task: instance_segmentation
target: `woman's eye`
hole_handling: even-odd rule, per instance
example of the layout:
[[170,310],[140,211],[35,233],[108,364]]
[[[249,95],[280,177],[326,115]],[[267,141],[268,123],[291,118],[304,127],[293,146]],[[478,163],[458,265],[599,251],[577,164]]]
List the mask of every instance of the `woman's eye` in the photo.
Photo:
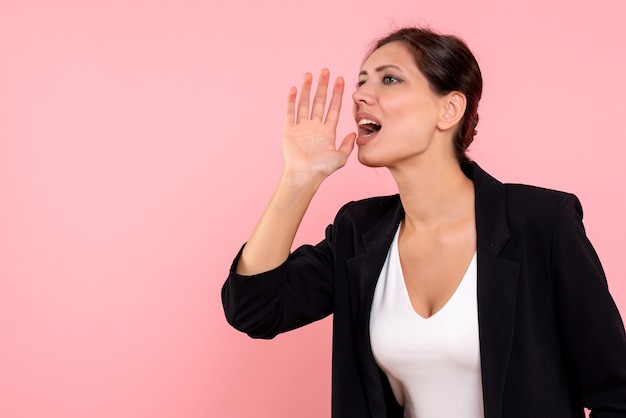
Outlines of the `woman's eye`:
[[387,75],[382,78],[383,84],[395,84],[400,82],[402,81],[398,78],[390,75]]
[[362,86],[365,82],[365,80],[360,80],[356,83],[355,87],[358,88]]

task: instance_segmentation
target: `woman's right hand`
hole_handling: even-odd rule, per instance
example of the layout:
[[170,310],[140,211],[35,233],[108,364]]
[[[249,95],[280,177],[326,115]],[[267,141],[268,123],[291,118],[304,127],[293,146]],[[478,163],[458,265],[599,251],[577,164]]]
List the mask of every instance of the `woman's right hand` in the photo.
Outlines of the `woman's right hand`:
[[293,86],[289,93],[283,135],[283,156],[284,166],[283,173],[275,191],[267,207],[244,248],[236,268],[237,273],[243,275],[252,275],[271,270],[281,264],[288,258],[297,230],[308,207],[319,186],[326,177],[344,165],[354,146],[356,134],[351,132],[343,140],[338,149],[335,144],[336,131],[341,105],[344,83],[340,77],[335,81],[326,116],[325,112],[330,72],[324,68],[321,73],[317,89],[311,105],[309,105],[312,80],[311,74],[305,74],[301,94],[296,106],[297,91]]
[[327,96],[330,74],[327,69],[322,69],[315,94],[310,107],[310,98],[312,82],[312,76],[309,72],[305,74],[299,99],[296,106],[297,90],[294,86],[289,91],[283,134],[283,160],[284,166],[283,175],[303,181],[309,181],[318,185],[328,176],[338,169],[344,166],[354,147],[356,133],[350,133],[343,140],[338,149],[336,145],[336,129],[340,112],[344,87],[344,80],[339,76],[335,81],[329,105],[325,115]]

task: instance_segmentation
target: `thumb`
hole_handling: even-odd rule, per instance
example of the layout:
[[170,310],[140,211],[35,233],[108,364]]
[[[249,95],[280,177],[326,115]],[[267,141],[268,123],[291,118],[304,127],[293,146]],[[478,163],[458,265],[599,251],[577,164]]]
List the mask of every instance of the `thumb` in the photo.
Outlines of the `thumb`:
[[348,157],[352,151],[354,147],[356,138],[356,132],[355,134],[354,132],[347,135],[344,138],[338,150],[344,157],[347,160]]

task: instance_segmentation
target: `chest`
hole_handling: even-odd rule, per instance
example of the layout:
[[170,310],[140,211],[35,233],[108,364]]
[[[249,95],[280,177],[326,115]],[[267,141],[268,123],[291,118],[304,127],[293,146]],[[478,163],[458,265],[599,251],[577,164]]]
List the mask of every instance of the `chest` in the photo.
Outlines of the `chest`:
[[397,241],[400,270],[411,304],[415,312],[422,317],[428,318],[440,311],[450,299],[455,292],[464,276],[476,251],[476,236],[473,224],[469,224],[450,232],[433,232],[407,233],[401,227]]

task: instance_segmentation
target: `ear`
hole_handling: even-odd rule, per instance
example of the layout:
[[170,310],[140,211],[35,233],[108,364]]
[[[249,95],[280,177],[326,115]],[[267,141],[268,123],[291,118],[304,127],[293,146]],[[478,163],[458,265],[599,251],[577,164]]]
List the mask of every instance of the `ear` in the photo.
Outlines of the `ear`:
[[440,130],[445,131],[455,127],[463,117],[466,109],[467,101],[464,94],[456,91],[454,91],[442,97],[442,109],[440,118],[437,126]]

